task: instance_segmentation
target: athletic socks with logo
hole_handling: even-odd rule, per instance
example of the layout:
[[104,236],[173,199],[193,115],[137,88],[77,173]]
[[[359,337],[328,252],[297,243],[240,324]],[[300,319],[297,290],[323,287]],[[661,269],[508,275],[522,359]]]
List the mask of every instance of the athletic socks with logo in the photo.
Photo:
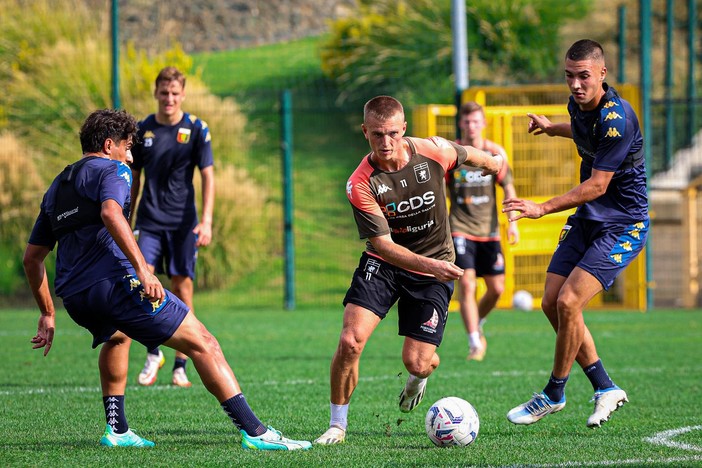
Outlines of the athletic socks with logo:
[[250,436],[254,437],[259,436],[265,433],[267,429],[255,415],[247,403],[243,393],[241,393],[221,403],[222,408],[239,430],[244,430]]
[[103,396],[103,403],[105,411],[106,419],[107,424],[111,426],[114,433],[118,434],[122,434],[128,431],[129,429],[124,409],[124,395],[112,395],[108,396]]
[[551,374],[549,381],[545,388],[544,388],[543,392],[551,401],[556,402],[560,402],[564,396],[565,386],[568,380],[568,376],[561,378],[556,378]]
[[613,382],[604,368],[604,367],[600,359],[594,363],[583,368],[583,371],[590,381],[595,391],[606,389],[614,386]]

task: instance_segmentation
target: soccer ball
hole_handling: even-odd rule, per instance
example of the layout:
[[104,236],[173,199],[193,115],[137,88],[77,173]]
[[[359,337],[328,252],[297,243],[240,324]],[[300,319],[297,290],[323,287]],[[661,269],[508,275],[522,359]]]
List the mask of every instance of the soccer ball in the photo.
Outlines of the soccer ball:
[[519,310],[526,311],[531,311],[533,306],[533,297],[528,291],[524,290],[519,290],[514,293],[512,302],[514,308]]
[[434,403],[427,413],[425,420],[425,429],[430,440],[439,447],[454,446],[467,446],[474,442],[479,432],[479,417],[473,406],[468,402],[457,397],[445,397]]

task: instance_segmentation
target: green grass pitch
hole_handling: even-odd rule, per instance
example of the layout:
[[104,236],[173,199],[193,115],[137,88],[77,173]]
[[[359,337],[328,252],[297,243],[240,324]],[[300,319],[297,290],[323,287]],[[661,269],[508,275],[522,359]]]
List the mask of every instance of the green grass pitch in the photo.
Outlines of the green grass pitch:
[[[126,408],[131,427],[157,444],[154,449],[104,449],[97,444],[105,424],[97,371],[97,350],[91,350],[89,334],[72,323],[63,309],[57,312],[57,335],[48,358],[31,349],[30,340],[35,331],[37,312],[27,310],[0,311],[0,452],[3,466],[507,466],[702,466],[702,313],[677,311],[586,313],[586,320],[596,339],[603,362],[615,381],[628,392],[630,401],[600,429],[589,429],[584,425],[592,409],[592,389],[577,365],[568,384],[566,409],[531,426],[515,427],[504,418],[508,410],[545,385],[553,356],[554,334],[541,313],[495,311],[484,328],[490,345],[484,362],[466,362],[467,342],[458,314],[450,314],[444,342],[439,350],[443,362],[430,379],[424,402],[410,415],[399,412],[396,399],[407,376],[400,359],[402,340],[396,333],[396,312],[380,324],[361,358],[359,383],[351,403],[346,444],[329,447],[316,446],[306,452],[249,452],[240,448],[240,436],[214,399],[205,390],[190,363],[188,371],[194,384],[192,389],[179,389],[169,385],[173,351],[166,349],[167,361],[154,388],[140,388],[135,382],[146,352],[140,344],[133,344]],[[207,305],[198,308],[198,317],[216,334],[249,402],[260,418],[294,438],[313,439],[326,429],[328,423],[329,367],[341,326],[342,309],[303,309],[292,312],[265,310],[245,311]],[[467,448],[434,448],[424,432],[424,415],[433,401],[453,394],[473,403],[481,417],[481,430],[475,443]]]

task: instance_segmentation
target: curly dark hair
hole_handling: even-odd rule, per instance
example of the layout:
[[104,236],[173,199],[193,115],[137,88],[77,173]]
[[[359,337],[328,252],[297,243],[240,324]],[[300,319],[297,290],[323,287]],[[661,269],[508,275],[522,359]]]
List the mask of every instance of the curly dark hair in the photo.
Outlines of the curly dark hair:
[[93,112],[87,117],[80,130],[80,140],[83,153],[87,153],[100,152],[106,139],[111,139],[117,144],[126,139],[132,138],[133,141],[136,142],[138,128],[136,119],[130,114],[124,110],[106,109],[101,109]]

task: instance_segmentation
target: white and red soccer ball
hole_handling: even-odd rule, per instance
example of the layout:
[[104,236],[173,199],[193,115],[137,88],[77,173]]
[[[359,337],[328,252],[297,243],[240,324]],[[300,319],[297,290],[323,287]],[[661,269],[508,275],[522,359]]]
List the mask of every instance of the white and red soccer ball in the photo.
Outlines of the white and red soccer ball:
[[425,429],[430,440],[436,445],[441,447],[450,446],[467,446],[474,442],[478,435],[480,423],[478,414],[470,403],[457,397],[445,397],[433,404],[427,413],[425,420]]

